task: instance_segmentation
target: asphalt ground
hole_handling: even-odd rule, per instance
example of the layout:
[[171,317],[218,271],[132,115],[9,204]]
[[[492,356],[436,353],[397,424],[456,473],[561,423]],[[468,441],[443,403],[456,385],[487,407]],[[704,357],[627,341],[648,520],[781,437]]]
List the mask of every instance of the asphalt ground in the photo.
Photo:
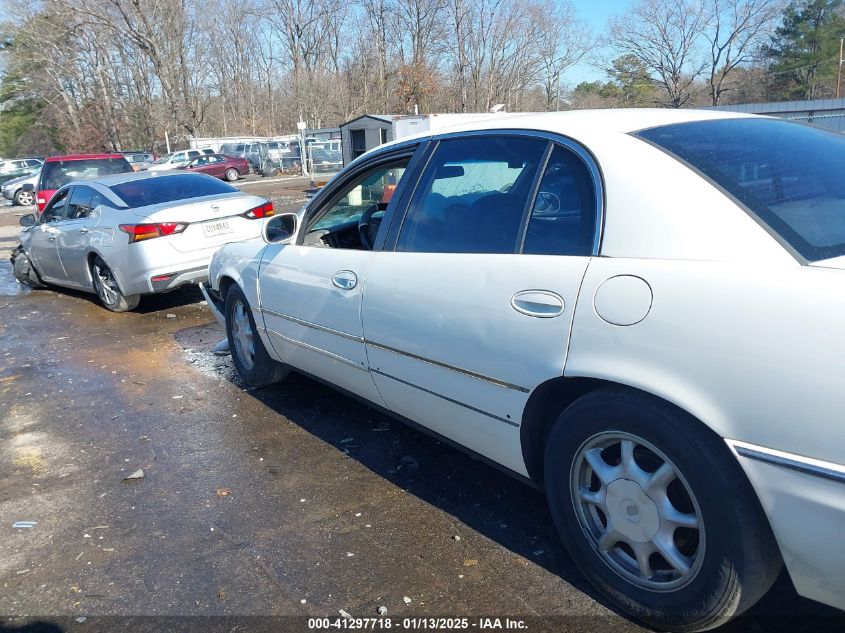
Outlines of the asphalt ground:
[[[508,617],[535,631],[640,631],[640,627],[603,605],[559,544],[542,494],[311,379],[296,375],[279,385],[251,391],[242,387],[228,357],[215,357],[209,350],[224,335],[195,288],[143,299],[136,313],[112,314],[99,307],[93,295],[60,290],[29,291],[13,281],[7,255],[15,240],[18,207],[0,207],[0,602],[0,633],[48,631],[253,631],[308,630],[308,618],[376,618],[382,606],[398,631],[405,618],[427,616],[466,618],[481,631],[481,616]],[[842,614],[798,597],[784,574],[771,593],[748,615],[726,626],[725,631],[840,631]],[[263,184],[279,210],[297,209],[306,197],[284,182]],[[33,527],[12,527],[18,521],[34,522]],[[140,469],[144,478],[123,481]]]

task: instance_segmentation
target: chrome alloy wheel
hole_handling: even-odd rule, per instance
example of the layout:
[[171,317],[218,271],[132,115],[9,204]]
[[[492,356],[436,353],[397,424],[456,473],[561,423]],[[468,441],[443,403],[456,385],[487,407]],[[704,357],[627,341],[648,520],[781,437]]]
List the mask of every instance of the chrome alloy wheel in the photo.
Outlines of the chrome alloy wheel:
[[19,191],[17,194],[17,201],[20,206],[30,206],[34,204],[34,194],[28,191]]
[[684,586],[695,578],[704,559],[705,534],[699,506],[689,485],[669,458],[648,442],[630,433],[612,431],[597,434],[585,441],[578,450],[570,471],[570,486],[576,517],[584,534],[602,560],[615,572],[636,586],[653,591],[672,591]]
[[119,299],[119,289],[111,271],[108,267],[95,262],[93,266],[95,287],[98,295],[104,304],[111,306],[116,305]]
[[253,368],[255,361],[255,352],[254,335],[247,310],[243,302],[237,299],[232,309],[232,336],[236,352],[245,369],[250,370]]

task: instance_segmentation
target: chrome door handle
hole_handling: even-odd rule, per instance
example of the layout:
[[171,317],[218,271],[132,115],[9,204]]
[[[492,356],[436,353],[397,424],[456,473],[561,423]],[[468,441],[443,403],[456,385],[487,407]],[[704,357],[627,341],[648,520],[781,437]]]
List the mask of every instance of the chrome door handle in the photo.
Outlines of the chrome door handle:
[[357,284],[357,276],[354,272],[347,270],[339,271],[333,275],[332,280],[333,285],[342,290],[349,290],[354,288]]
[[90,232],[90,231],[87,227],[83,227],[79,229],[79,233],[86,234]]
[[563,313],[565,307],[565,303],[562,297],[554,292],[543,290],[526,290],[514,294],[511,300],[511,305],[513,309],[522,314],[529,316],[540,318],[552,318],[558,316]]
[[48,237],[49,242],[50,241],[55,241],[56,239],[56,235],[52,234]]

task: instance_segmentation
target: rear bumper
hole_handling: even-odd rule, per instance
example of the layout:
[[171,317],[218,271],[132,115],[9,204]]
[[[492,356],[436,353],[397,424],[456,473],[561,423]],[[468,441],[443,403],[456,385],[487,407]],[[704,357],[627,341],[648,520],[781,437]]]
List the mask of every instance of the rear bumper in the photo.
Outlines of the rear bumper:
[[733,450],[755,489],[770,523],[788,571],[798,594],[840,609],[845,609],[845,551],[840,545],[841,537],[845,530],[845,467],[800,456],[753,445],[729,440],[728,444]]
[[208,265],[215,249],[211,249],[194,254],[188,253],[180,253],[165,243],[153,244],[154,240],[150,242],[130,245],[121,261],[114,261],[115,254],[104,249],[103,257],[111,268],[124,295],[165,293],[174,290],[182,286],[206,281],[208,277]]

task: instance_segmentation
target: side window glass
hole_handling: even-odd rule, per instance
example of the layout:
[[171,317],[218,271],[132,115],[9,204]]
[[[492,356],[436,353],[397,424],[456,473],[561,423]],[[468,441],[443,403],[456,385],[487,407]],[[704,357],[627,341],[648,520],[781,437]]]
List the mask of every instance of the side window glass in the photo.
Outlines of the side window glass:
[[65,219],[65,214],[67,205],[69,190],[65,190],[54,196],[54,197],[42,213],[41,222],[53,223]]
[[431,159],[403,224],[396,247],[398,251],[456,253],[516,253],[520,226],[536,174],[548,144],[546,140],[507,136],[496,137],[472,137],[442,141]]
[[558,146],[552,152],[538,190],[530,216],[522,252],[526,254],[571,255],[591,255],[595,233],[597,210],[594,184],[589,170],[580,157],[568,149]]
[[88,187],[77,186],[73,188],[67,207],[66,219],[80,219],[87,218],[91,210],[91,201],[94,191]]
[[303,243],[312,246],[320,246],[336,248],[369,249],[375,241],[386,209],[408,165],[410,158],[404,158],[387,164],[376,167],[357,177],[343,188],[326,210],[317,214],[306,229]]

